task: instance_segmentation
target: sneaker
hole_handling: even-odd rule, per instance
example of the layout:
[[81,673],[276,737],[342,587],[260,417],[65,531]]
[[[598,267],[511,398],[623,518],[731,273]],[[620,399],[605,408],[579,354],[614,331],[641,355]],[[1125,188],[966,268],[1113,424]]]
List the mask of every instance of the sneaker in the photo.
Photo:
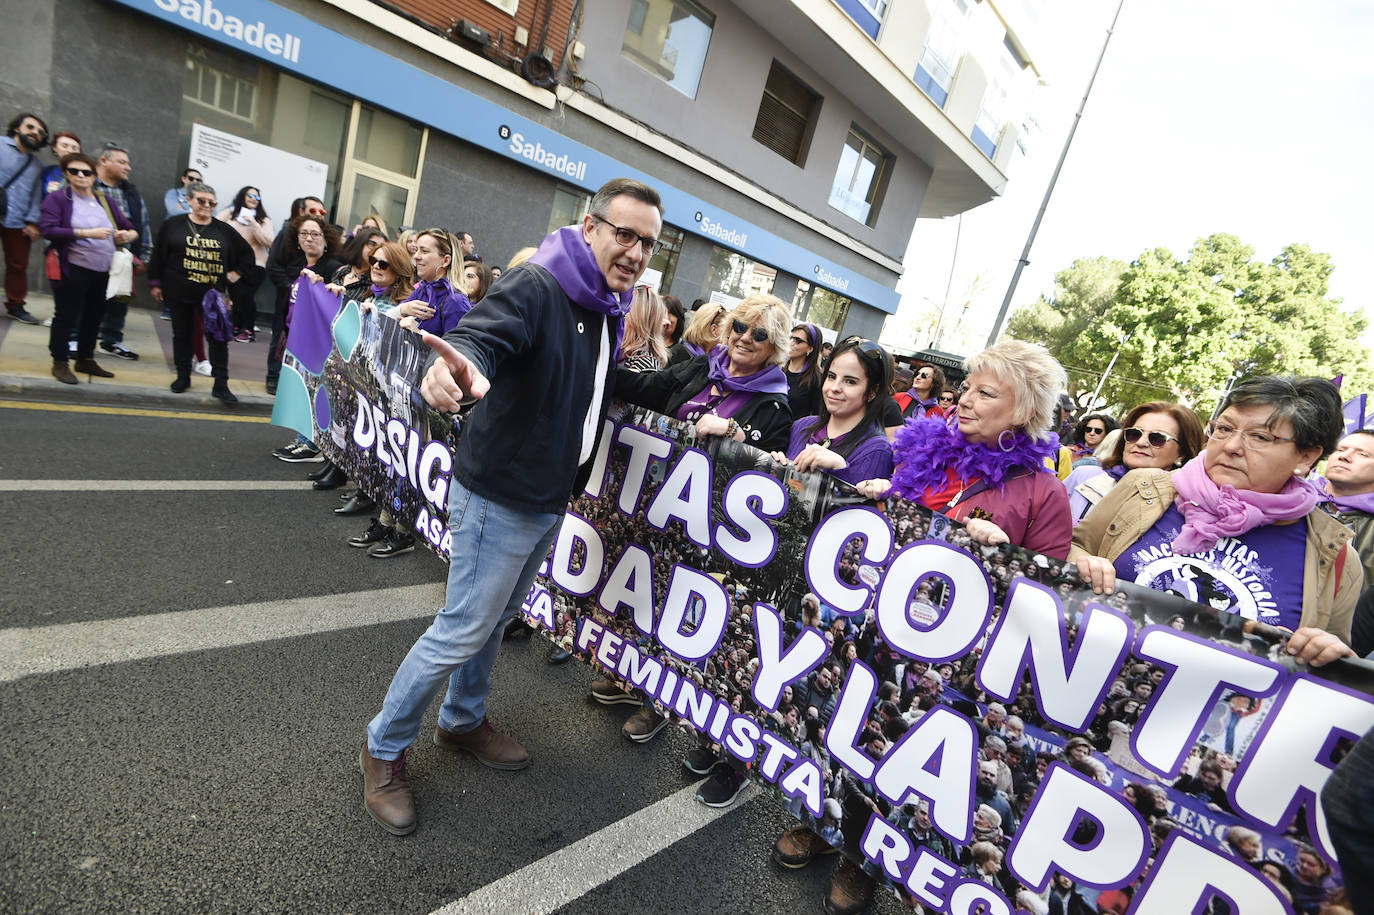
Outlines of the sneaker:
[[285,460],[293,454],[301,442],[293,441],[272,451],[271,455],[281,460]]
[[389,526],[384,524],[377,518],[373,518],[365,531],[347,539],[348,545],[361,548],[369,547],[382,541],[391,530]]
[[7,308],[7,313],[9,318],[19,321],[24,324],[35,325],[40,324],[39,320],[27,311],[23,304],[15,306],[11,306]]
[[100,344],[100,349],[119,358],[131,361],[135,361],[139,359],[139,355],[126,347],[120,342],[106,342],[102,341]]
[[829,890],[823,902],[824,910],[831,915],[856,915],[869,907],[874,896],[875,884],[874,878],[865,873],[862,869],[847,858],[841,858],[833,876]]
[[776,842],[772,854],[773,860],[788,869],[801,869],[821,855],[837,854],[839,850],[824,840],[813,830],[803,825],[786,831]]
[[194,361],[193,366],[193,373],[207,377],[211,376],[212,372],[212,368],[211,363],[206,359],[201,361]]
[[639,710],[628,719],[622,729],[624,736],[637,743],[644,743],[649,741],[667,725],[667,718],[659,713],[650,706],[642,705]]
[[390,558],[412,552],[415,547],[415,536],[391,530],[384,539],[368,549],[368,555],[377,558]]
[[297,443],[293,446],[289,446],[289,450],[284,454],[273,453],[280,460],[290,463],[318,463],[323,462],[324,458],[318,449],[306,443]]
[[172,319],[171,310],[169,305],[164,307],[160,316],[160,320],[169,321]]
[[234,333],[233,337],[234,341],[244,343],[252,341],[253,337],[252,333],[243,330],[239,330]]
[[696,799],[705,806],[716,808],[728,807],[737,799],[747,783],[746,777],[729,762],[719,762],[712,771],[710,777],[703,782],[696,795]]
[[720,756],[708,748],[699,746],[689,751],[683,761],[684,768],[695,775],[704,776],[710,774],[712,770],[721,760]]
[[598,702],[604,705],[624,704],[635,705],[640,705],[643,699],[621,688],[615,681],[607,677],[602,677],[593,681],[591,688],[592,697]]

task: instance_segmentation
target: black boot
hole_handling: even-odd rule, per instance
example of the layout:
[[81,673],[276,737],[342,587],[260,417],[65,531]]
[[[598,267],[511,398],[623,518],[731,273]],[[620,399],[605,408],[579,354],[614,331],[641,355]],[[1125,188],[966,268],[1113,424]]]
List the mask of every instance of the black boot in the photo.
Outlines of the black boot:
[[375,506],[375,502],[360,490],[356,490],[352,497],[339,506],[333,509],[334,513],[342,515],[348,515],[367,512],[371,511]]
[[325,460],[320,467],[314,470],[307,475],[307,479],[314,481],[319,481],[335,470],[335,466],[332,462]]
[[315,490],[331,490],[337,488],[347,482],[347,474],[335,465],[329,464],[329,471],[315,481],[312,485]]

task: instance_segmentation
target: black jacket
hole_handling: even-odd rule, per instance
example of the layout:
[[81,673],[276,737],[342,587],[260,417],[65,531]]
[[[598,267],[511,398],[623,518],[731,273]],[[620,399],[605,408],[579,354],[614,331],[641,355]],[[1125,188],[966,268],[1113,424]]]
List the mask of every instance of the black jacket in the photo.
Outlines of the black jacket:
[[[671,416],[709,383],[709,358],[703,354],[656,372],[637,373],[624,369],[617,369],[615,376],[615,394],[624,400]],[[793,420],[786,393],[754,395],[732,416],[744,430],[746,443],[766,451],[784,451],[787,445]]]
[[[472,361],[492,386],[467,417],[455,452],[454,478],[475,494],[523,511],[563,513],[573,491],[585,484],[593,459],[578,467],[583,421],[592,399],[602,326],[607,326],[608,351],[615,346],[614,329],[607,317],[572,303],[547,269],[528,263],[507,272],[445,339]],[[596,432],[600,437],[611,396],[610,359]]]

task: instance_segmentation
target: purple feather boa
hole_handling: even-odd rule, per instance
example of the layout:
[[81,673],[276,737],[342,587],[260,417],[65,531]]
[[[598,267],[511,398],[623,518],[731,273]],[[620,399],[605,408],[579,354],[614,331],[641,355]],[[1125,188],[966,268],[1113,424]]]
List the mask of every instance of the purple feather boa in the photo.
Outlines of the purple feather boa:
[[907,499],[917,499],[928,490],[945,486],[948,468],[953,467],[962,480],[980,479],[1001,488],[1013,470],[1020,468],[1036,471],[1045,470],[1044,460],[1057,454],[1059,446],[1058,436],[1051,433],[1046,441],[1038,442],[1022,431],[1015,431],[1011,450],[1003,450],[996,445],[988,446],[968,441],[956,426],[946,425],[945,420],[937,417],[909,418],[895,436],[894,451],[898,466],[891,480],[893,493]]

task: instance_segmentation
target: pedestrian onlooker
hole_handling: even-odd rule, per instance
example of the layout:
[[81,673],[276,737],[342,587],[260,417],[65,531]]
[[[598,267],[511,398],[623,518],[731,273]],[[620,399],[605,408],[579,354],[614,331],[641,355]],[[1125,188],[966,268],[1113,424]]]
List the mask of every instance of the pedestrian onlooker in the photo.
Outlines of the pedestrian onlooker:
[[[681,301],[678,297],[671,295],[663,295],[662,297],[667,313],[664,326],[664,342],[667,347],[675,346],[682,338],[686,329],[685,312]],[[499,268],[492,268],[494,275],[499,275]]]
[[165,218],[170,218],[177,215],[191,212],[191,206],[187,190],[191,184],[203,182],[203,176],[197,168],[187,168],[181,173],[179,186],[168,189],[164,196]]
[[[173,352],[176,377],[171,386],[172,393],[183,393],[190,387],[192,366],[191,338],[196,326],[194,318],[206,293],[223,281],[236,282],[253,262],[253,252],[241,235],[214,217],[216,198],[214,188],[199,182],[187,188],[193,211],[170,218],[161,226],[149,263],[148,272],[153,298],[171,308],[173,335]],[[228,389],[228,343],[210,338],[207,343],[214,381],[212,395],[226,404],[236,403],[237,399]]]
[[55,308],[48,342],[53,361],[52,374],[59,381],[70,385],[79,383],[69,364],[69,337],[73,331],[77,334],[75,370],[90,376],[109,378],[114,374],[100,366],[93,357],[101,317],[104,312],[109,268],[117,246],[133,241],[137,233],[126,217],[93,189],[97,164],[84,153],[76,152],[63,157],[61,164],[68,186],[45,198],[41,208],[41,231],[56,253],[61,277],[52,281]]
[[455,252],[456,258],[460,263],[470,257],[477,257],[475,249],[475,243],[471,234],[463,230],[459,230],[452,233],[455,243]]
[[[360,756],[366,810],[387,832],[406,835],[416,827],[415,806],[406,771],[406,752],[420,732],[422,717],[436,691],[449,684],[433,739],[442,747],[468,752],[489,767],[510,770],[527,767],[531,755],[516,740],[499,732],[486,717],[486,702],[504,623],[515,615],[560,528],[571,493],[584,484],[605,422],[616,338],[634,286],[657,245],[663,217],[658,192],[632,179],[615,179],[598,190],[582,223],[551,233],[528,263],[508,272],[496,289],[447,336],[449,354],[431,363],[421,390],[430,406],[449,413],[476,399],[456,451],[449,497],[451,552],[446,604],[400,665],[379,714],[370,722]],[[507,417],[540,415],[537,424],[511,423]]]
[[57,162],[44,170],[42,176],[42,194],[44,198],[65,185],[65,177],[61,161],[64,156],[82,151],[80,140],[75,134],[69,131],[59,131],[52,136],[50,146]]
[[[139,234],[133,245],[136,273],[143,270],[151,255],[152,245],[148,210],[137,187],[128,180],[132,167],[128,150],[115,143],[107,143],[102,147],[97,164],[97,190],[109,201],[120,208]],[[100,349],[119,358],[132,361],[139,358],[138,354],[126,347],[123,342],[129,297],[107,299],[104,318],[100,328]]]
[[476,261],[468,261],[463,264],[464,287],[463,291],[471,303],[476,304],[485,296],[493,280],[493,269],[482,262]]
[[3,246],[5,265],[5,305],[8,316],[23,323],[36,325],[41,322],[26,310],[28,264],[32,242],[40,236],[39,226],[41,197],[40,188],[42,168],[35,154],[46,142],[48,130],[44,121],[35,114],[23,112],[9,120],[5,142],[0,142],[0,186],[4,189],[5,207],[0,216],[0,242]]
[[266,260],[275,236],[273,224],[267,214],[258,187],[246,186],[240,189],[229,206],[216,215],[236,230],[254,251],[254,266],[237,281],[230,285],[229,292],[233,309],[232,319],[234,339],[240,343],[255,340],[254,325],[256,318],[256,293],[266,276]]

